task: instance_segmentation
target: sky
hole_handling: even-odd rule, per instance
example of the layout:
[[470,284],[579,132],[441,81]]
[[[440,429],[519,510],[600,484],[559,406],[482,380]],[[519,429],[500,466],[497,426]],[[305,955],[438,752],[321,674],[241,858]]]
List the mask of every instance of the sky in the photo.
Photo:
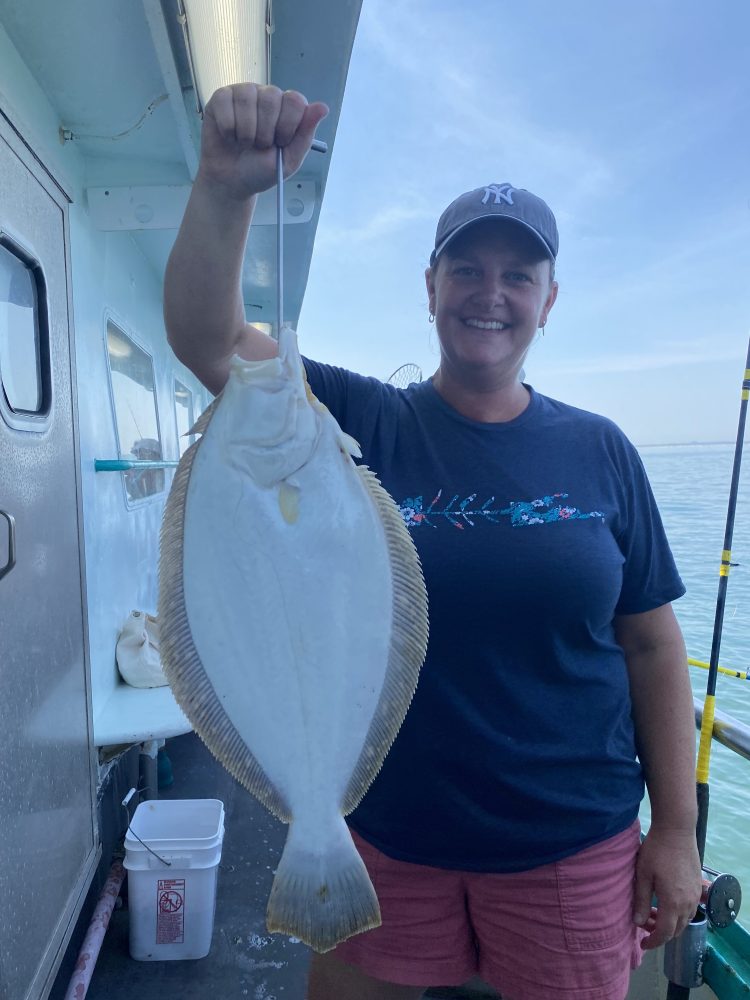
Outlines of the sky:
[[439,214],[459,193],[506,180],[542,196],[556,213],[560,234],[557,276],[561,289],[544,334],[532,347],[525,364],[526,380],[543,393],[612,418],[637,445],[735,439],[750,325],[750,4],[745,0],[631,0],[627,3],[561,0],[508,3],[502,0],[364,0],[299,325],[301,347],[308,356],[385,379],[403,363],[416,363],[428,378],[440,362],[436,335],[429,323],[424,276]]

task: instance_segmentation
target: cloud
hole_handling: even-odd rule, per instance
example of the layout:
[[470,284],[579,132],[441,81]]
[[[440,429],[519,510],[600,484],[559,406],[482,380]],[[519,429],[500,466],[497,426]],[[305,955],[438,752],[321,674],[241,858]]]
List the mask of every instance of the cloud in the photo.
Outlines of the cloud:
[[434,218],[434,209],[425,205],[391,204],[379,210],[377,214],[368,216],[364,222],[347,225],[331,224],[321,228],[316,243],[316,252],[344,247],[350,247],[383,240],[415,221],[423,222]]
[[[421,115],[420,128],[409,131],[408,138],[426,149],[445,150],[445,160],[440,166],[446,184],[452,183],[452,173],[469,163],[472,172],[496,181],[528,176],[542,164],[560,219],[575,215],[579,205],[610,195],[618,180],[618,169],[585,134],[543,124],[529,103],[538,96],[516,79],[512,63],[517,41],[506,22],[502,35],[482,35],[483,16],[480,11],[467,19],[465,6],[457,17],[444,10],[434,17],[426,0],[414,0],[397,6],[380,0],[369,0],[362,24],[363,42],[387,64],[391,85],[404,88],[404,102],[410,102]],[[504,176],[495,176],[500,162]],[[473,53],[470,61],[466,59],[466,51]],[[467,36],[470,47],[462,42]]]

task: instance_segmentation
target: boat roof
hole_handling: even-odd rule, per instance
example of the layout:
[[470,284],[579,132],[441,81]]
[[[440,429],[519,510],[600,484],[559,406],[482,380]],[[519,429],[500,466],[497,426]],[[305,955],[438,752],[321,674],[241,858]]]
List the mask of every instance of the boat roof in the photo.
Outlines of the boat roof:
[[[144,0],[125,4],[118,0],[79,0],[66,4],[50,4],[48,0],[0,0],[0,23],[59,118],[61,142],[73,143],[84,162],[87,205],[98,228],[130,228],[133,240],[161,277],[165,267],[199,157],[201,123],[177,0]],[[298,90],[312,99],[325,101],[332,110],[317,132],[330,148],[327,154],[310,154],[294,181],[304,183],[305,221],[285,227],[285,318],[296,323],[300,310],[339,116],[361,0],[327,0],[323,5],[296,1],[272,5],[271,80],[281,88]],[[249,321],[275,321],[275,225],[254,224],[243,271],[243,290]],[[262,196],[256,216],[270,224],[274,218],[272,192]],[[140,218],[121,210],[126,203],[140,208]],[[119,206],[114,223],[112,205]]]

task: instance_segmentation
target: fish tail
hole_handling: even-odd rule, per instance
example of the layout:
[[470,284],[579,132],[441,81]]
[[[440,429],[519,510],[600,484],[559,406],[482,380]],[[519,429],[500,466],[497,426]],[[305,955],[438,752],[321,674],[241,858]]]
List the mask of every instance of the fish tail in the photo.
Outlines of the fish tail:
[[320,850],[311,847],[310,841],[292,821],[269,897],[266,919],[269,932],[281,932],[298,938],[318,952],[326,952],[353,935],[378,926],[381,922],[378,900],[364,864],[355,846],[343,818],[339,817],[340,829],[337,836],[329,838]]

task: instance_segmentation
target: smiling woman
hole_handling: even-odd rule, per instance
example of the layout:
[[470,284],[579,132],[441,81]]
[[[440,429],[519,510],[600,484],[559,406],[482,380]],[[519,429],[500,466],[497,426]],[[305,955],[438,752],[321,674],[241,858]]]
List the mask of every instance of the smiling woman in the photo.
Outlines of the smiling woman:
[[[430,312],[434,315],[441,348],[440,368],[433,381],[440,394],[463,415],[482,421],[508,420],[522,413],[530,398],[518,379],[523,362],[539,328],[543,328],[557,296],[557,283],[552,279],[549,248],[513,217],[498,219],[481,218],[447,242],[426,273]],[[491,390],[507,389],[501,397]]]
[[[669,602],[684,593],[645,474],[634,447],[610,421],[543,396],[519,380],[524,356],[556,301],[557,225],[543,200],[509,184],[489,184],[458,197],[440,217],[425,282],[440,344],[440,365],[431,379],[401,389],[308,359],[304,364],[311,389],[361,447],[363,458],[394,498],[419,552],[430,603],[430,646],[411,707],[381,771],[348,819],[380,900],[383,924],[313,959],[307,1000],[410,1000],[431,984],[458,985],[476,973],[513,1000],[623,1000],[640,947],[654,948],[683,929],[700,895],[693,785],[693,712],[684,648]],[[323,110],[301,97],[268,87],[240,86],[219,91],[207,106],[201,166],[167,273],[166,316],[170,340],[180,357],[216,392],[223,388],[232,354],[256,361],[275,356],[277,345],[245,321],[237,279],[256,194],[274,184],[274,146],[283,146],[290,171],[303,159]],[[536,918],[524,934],[525,961],[512,960],[519,952],[514,888],[520,875],[535,880]],[[590,907],[590,887],[601,865],[614,875],[605,919]],[[641,848],[636,820],[646,778],[652,802],[652,826]],[[656,920],[648,909],[655,890],[660,904]]]

